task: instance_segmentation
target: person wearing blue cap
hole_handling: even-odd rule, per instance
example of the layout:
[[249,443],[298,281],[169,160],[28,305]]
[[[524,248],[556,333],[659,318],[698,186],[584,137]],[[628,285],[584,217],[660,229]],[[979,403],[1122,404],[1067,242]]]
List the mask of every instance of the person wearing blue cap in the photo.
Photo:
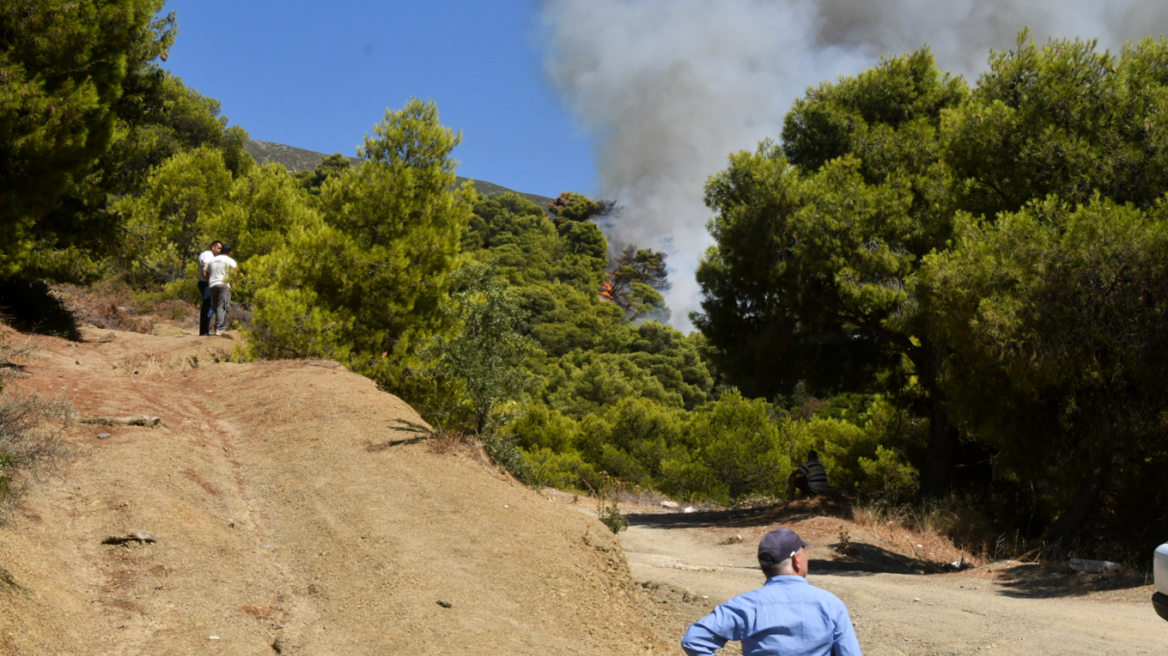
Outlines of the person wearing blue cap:
[[766,582],[762,587],[735,597],[716,607],[712,613],[690,626],[680,644],[688,656],[711,656],[731,639],[741,641],[744,656],[861,656],[861,651],[846,607],[836,596],[807,582],[808,558],[805,548],[809,546],[792,529],[780,528],[765,535],[759,544],[758,557]]

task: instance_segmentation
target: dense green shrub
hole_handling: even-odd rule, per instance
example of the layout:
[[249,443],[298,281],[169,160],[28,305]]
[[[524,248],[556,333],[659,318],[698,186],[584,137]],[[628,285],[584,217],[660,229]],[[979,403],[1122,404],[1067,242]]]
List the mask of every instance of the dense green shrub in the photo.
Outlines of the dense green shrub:
[[595,490],[601,483],[601,475],[592,464],[585,461],[578,451],[554,451],[546,447],[537,447],[532,450],[523,452],[527,465],[532,473],[532,481],[535,486],[582,491]]
[[704,497],[726,504],[757,495],[780,497],[785,494],[787,474],[793,469],[787,446],[791,436],[788,422],[772,419],[770,406],[765,400],[750,400],[735,391],[724,395],[717,402],[694,413],[692,417],[686,441],[687,449],[663,463],[662,489],[672,494],[685,497]]

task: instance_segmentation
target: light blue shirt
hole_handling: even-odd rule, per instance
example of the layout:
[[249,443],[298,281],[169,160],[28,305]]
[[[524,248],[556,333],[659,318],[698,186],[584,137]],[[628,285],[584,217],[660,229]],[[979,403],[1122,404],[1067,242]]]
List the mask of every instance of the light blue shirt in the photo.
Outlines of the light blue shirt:
[[834,594],[810,585],[803,576],[781,575],[770,578],[764,586],[733,598],[715,608],[711,614],[693,624],[680,643],[689,656],[712,655],[730,640],[740,640],[744,656],[862,656],[846,607]]

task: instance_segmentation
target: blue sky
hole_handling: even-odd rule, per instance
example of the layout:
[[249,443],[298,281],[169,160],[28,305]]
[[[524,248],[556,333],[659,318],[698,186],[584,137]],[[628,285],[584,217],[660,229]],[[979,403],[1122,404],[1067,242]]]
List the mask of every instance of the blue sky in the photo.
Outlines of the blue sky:
[[552,196],[566,190],[592,193],[596,178],[588,135],[573,122],[545,78],[538,45],[540,24],[533,0],[430,0],[426,1],[364,0],[249,2],[218,0],[170,0],[164,11],[176,10],[180,33],[165,65],[200,93],[218,99],[231,122],[245,128],[253,139],[277,142],[327,153],[354,154],[363,137],[389,108],[400,108],[410,96],[437,100],[443,124],[463,131],[463,143],[455,152],[461,174],[526,192]]

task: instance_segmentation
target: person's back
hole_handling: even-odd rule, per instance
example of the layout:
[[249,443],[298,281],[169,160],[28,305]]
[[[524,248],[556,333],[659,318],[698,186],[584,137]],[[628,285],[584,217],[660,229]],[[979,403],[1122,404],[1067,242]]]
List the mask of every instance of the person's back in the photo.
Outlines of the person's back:
[[758,555],[760,566],[767,581],[762,587],[740,595],[716,607],[711,614],[693,624],[682,639],[681,645],[688,656],[711,656],[731,639],[741,641],[744,656],[862,656],[846,607],[836,596],[807,582],[808,558],[804,548],[808,546],[793,531],[784,528],[769,532],[760,542]]
[[[199,254],[197,261],[197,282],[207,282],[204,273],[206,267],[218,254],[211,249],[208,249]],[[212,246],[214,249],[215,244],[219,244],[219,242],[215,242]]]
[[230,286],[229,280],[231,270],[235,269],[239,266],[234,259],[225,253],[212,258],[206,266],[208,284],[212,287],[219,285],[225,285]]
[[199,325],[199,335],[209,335],[210,321],[214,313],[212,295],[206,277],[206,267],[215,256],[219,255],[223,244],[217,240],[211,243],[207,250],[199,254],[196,267],[197,277],[197,285],[201,298]]
[[825,468],[816,456],[799,467],[798,471],[804,475],[811,490],[814,494],[819,495],[826,493],[830,490],[827,473]]
[[[851,629],[847,611],[842,602],[832,594],[810,584],[801,575],[773,576],[762,587],[743,594],[717,607],[709,617],[699,622],[726,639],[741,641],[744,656],[767,655],[831,656],[834,646],[846,638]],[[689,654],[704,654],[706,649],[721,649],[727,640],[708,640],[697,630],[691,629],[681,643]]]
[[232,272],[238,268],[236,261],[230,256],[233,248],[229,245],[223,245],[221,253],[210,260],[205,267],[205,272],[212,297],[212,302],[214,313],[214,325],[210,327],[208,335],[219,335],[225,330],[230,305],[231,291],[229,280]]
[[801,491],[808,496],[817,496],[830,491],[826,469],[820,461],[816,450],[810,450],[808,454],[808,461],[790,473],[788,480],[788,499],[794,500],[796,490]]

